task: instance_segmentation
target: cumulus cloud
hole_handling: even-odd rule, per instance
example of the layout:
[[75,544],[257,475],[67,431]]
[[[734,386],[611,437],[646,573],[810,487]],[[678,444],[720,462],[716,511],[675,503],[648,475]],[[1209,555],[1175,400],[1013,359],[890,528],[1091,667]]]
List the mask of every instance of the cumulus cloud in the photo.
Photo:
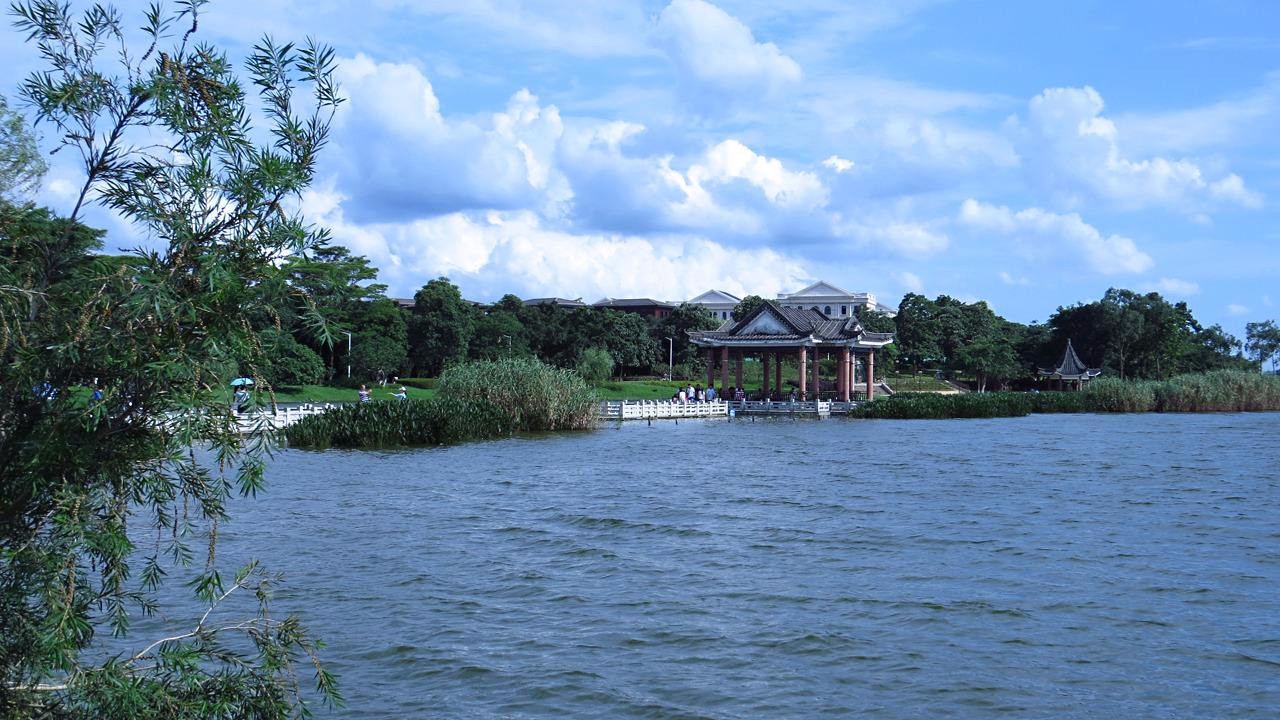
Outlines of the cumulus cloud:
[[757,41],[749,27],[717,6],[703,0],[673,0],[659,15],[654,32],[655,42],[671,59],[682,79],[695,91],[710,92],[718,99],[768,94],[801,79],[803,73],[798,63],[783,53],[773,43]]
[[779,159],[759,155],[737,140],[726,140],[709,149],[704,160],[690,167],[686,175],[689,181],[697,186],[720,185],[740,180],[756,188],[773,204],[785,208],[819,208],[827,203],[827,189],[813,173],[787,170]]
[[1083,258],[1092,269],[1104,274],[1135,273],[1144,272],[1154,264],[1152,258],[1140,250],[1132,239],[1117,235],[1104,236],[1095,228],[1082,220],[1078,214],[1057,214],[1038,208],[1030,208],[1015,212],[1006,207],[986,204],[969,198],[962,204],[958,219],[959,224],[975,229],[1012,236],[1020,240],[1024,254],[1041,259],[1051,257],[1058,259]]
[[1174,278],[1161,278],[1157,281],[1143,284],[1140,288],[1147,292],[1156,292],[1173,297],[1187,297],[1201,293],[1198,283]]
[[645,296],[669,299],[692,297],[712,286],[735,292],[775,293],[802,285],[811,277],[801,261],[771,249],[736,249],[701,236],[681,235],[642,236],[579,232],[548,226],[543,218],[530,211],[457,212],[405,222],[362,224],[350,222],[343,209],[346,198],[329,184],[305,194],[302,207],[308,218],[332,229],[335,240],[368,257],[383,270],[382,279],[390,285],[393,294],[410,295],[427,278],[447,274],[469,292],[495,296],[511,291],[526,297],[552,295],[575,297]]
[[363,55],[340,62],[338,74],[347,101],[335,122],[333,162],[342,173],[345,189],[353,196],[352,210],[358,219],[403,219],[466,209],[536,207],[549,214],[559,214],[572,198],[572,191],[562,174],[555,170],[554,153],[564,125],[555,106],[542,107],[534,95],[523,89],[511,97],[504,111],[482,118],[455,119],[444,116],[430,81],[415,65],[377,62]]
[[1249,307],[1234,303],[1227,306],[1227,311],[1230,316],[1241,316],[1248,315],[1251,311]]
[[1141,159],[1130,159],[1122,153],[1122,143],[1115,123],[1103,115],[1104,103],[1100,94],[1091,87],[1047,89],[1030,101],[1025,122],[1016,123],[1017,149],[1030,182],[1059,201],[1073,206],[1088,198],[1098,198],[1125,209],[1161,206],[1184,210],[1212,201],[1222,201],[1250,207],[1260,204],[1261,196],[1245,187],[1243,180],[1234,174],[1218,178],[1209,177],[1201,166],[1189,159],[1173,159],[1157,156]]

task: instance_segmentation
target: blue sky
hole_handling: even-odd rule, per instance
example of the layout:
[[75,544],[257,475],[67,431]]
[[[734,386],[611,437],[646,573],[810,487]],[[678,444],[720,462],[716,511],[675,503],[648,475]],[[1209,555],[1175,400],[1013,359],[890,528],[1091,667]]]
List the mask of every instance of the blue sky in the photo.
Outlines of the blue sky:
[[[1280,317],[1280,215],[1280,4],[1269,1],[1072,3],[821,0],[621,2],[456,1],[216,0],[205,10],[201,30],[239,56],[265,31],[283,39],[311,35],[337,48],[347,98],[315,187],[301,202],[308,216],[379,267],[393,294],[407,296],[433,276],[449,275],[469,297],[531,296],[688,298],[710,288],[769,296],[822,279],[895,305],[905,291],[988,300],[1000,314],[1017,321],[1045,320],[1058,305],[1097,299],[1110,286],[1156,291],[1191,304],[1199,319],[1241,335],[1245,321]],[[9,96],[36,59],[11,31],[0,38],[0,91]],[[64,207],[76,171],[54,162],[41,200]],[[119,247],[143,242],[118,222],[102,217]]]

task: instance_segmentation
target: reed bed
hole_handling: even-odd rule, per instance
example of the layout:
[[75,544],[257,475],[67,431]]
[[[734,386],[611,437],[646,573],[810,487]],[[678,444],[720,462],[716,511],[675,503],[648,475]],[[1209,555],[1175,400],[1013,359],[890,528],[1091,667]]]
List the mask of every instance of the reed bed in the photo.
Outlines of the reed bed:
[[889,419],[925,419],[1015,417],[1036,413],[1104,412],[1110,413],[1163,412],[1231,412],[1280,410],[1280,377],[1240,371],[1223,370],[1205,373],[1183,375],[1160,381],[1128,381],[1112,378],[1093,380],[1080,392],[1013,393],[1006,392],[954,395],[919,393],[903,393],[862,405],[855,413],[855,417]]
[[524,431],[578,430],[592,428],[597,424],[598,398],[595,393],[577,373],[530,359],[511,358],[502,360],[474,362],[450,368],[442,374],[436,386],[441,398],[475,399],[487,401],[506,412],[517,429]]

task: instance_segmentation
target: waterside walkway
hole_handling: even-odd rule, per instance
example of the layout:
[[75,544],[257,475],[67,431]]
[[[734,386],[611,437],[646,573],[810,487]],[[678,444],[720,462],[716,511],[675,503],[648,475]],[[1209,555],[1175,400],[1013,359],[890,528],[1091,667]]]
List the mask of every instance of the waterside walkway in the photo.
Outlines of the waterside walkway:
[[823,401],[796,402],[782,401],[717,401],[707,403],[682,403],[670,401],[607,401],[601,403],[599,415],[600,419],[608,421],[753,416],[827,417],[834,414],[847,414],[859,403],[855,402]]

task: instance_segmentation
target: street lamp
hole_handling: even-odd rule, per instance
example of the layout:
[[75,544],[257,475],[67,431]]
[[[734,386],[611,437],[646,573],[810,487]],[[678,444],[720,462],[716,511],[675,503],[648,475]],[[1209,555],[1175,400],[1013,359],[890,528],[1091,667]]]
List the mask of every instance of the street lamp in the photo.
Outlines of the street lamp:
[[347,336],[348,344],[347,361],[348,359],[347,370],[347,378],[350,379],[352,374],[351,365],[351,357],[350,359],[352,344],[352,333],[348,331],[341,331]]
[[668,380],[673,379],[673,338],[669,337],[664,337],[668,341],[669,349],[669,365]]

